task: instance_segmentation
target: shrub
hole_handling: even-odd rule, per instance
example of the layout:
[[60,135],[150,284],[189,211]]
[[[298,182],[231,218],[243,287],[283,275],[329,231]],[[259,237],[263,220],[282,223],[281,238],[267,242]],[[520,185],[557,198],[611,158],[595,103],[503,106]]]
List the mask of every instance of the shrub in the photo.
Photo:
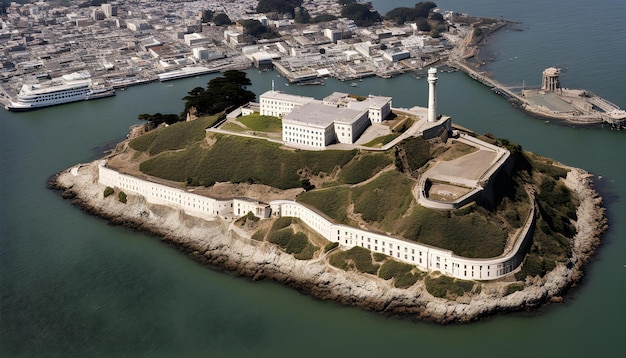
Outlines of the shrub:
[[346,187],[333,187],[327,189],[310,191],[300,194],[297,199],[298,202],[306,204],[316,208],[335,220],[339,223],[347,223],[347,208],[349,204],[349,199],[350,189]]
[[108,186],[104,189],[104,193],[103,194],[105,198],[109,196],[114,193],[114,189]]
[[339,243],[337,242],[333,242],[328,244],[324,247],[324,251],[325,253],[330,251],[338,247],[339,245]]
[[470,281],[456,279],[443,275],[436,278],[434,278],[427,276],[425,280],[425,284],[427,291],[433,295],[433,296],[441,298],[445,297],[449,294],[453,296],[462,296],[466,292],[470,292],[474,286],[474,282]]
[[388,280],[400,274],[410,272],[414,266],[404,263],[393,260],[387,260],[380,268],[379,273],[379,277],[384,278],[382,279]]
[[251,237],[252,239],[258,241],[263,241],[265,237],[266,233],[266,231],[262,230],[257,230]]
[[526,257],[524,262],[520,271],[515,274],[515,278],[518,280],[524,280],[528,276],[533,277],[538,276],[542,277],[546,272],[543,260],[541,257],[534,253],[529,253]]
[[518,291],[520,291],[524,289],[524,285],[520,283],[513,283],[508,285],[506,291],[505,295],[508,295]]
[[386,255],[381,253],[375,252],[373,253],[373,257],[376,262],[380,262],[384,261],[387,257]]
[[398,288],[407,288],[415,284],[423,275],[423,274],[416,273],[407,272],[399,274],[395,277],[394,286]]
[[363,247],[356,246],[346,251],[340,252],[333,254],[328,261],[334,266],[346,270],[350,267],[354,267],[359,271],[365,273],[376,274],[380,265],[372,263],[372,259],[371,252]]
[[290,228],[284,228],[279,230],[271,232],[268,236],[268,241],[278,245],[288,253],[293,254],[296,259],[311,259],[318,248],[309,242],[307,237],[304,233],[300,232],[294,234],[293,230]]
[[277,231],[285,228],[291,225],[292,221],[292,217],[290,217],[284,216],[286,217],[281,217],[276,220],[273,224],[271,230],[272,231]]
[[118,197],[119,201],[125,204],[126,202],[127,204],[127,195],[122,191],[120,191],[118,195]]
[[354,184],[362,182],[370,178],[379,172],[379,171],[392,163],[392,159],[386,154],[378,153],[380,154],[375,154],[363,155],[356,158],[343,167],[339,176],[339,181],[348,184]]

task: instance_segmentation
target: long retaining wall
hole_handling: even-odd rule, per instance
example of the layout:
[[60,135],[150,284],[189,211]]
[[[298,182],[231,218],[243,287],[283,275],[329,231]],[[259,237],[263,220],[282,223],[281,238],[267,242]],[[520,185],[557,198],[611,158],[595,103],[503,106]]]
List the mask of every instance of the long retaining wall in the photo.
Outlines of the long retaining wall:
[[[522,262],[532,235],[535,222],[535,208],[533,204],[524,226],[520,231],[513,249],[501,256],[484,259],[473,259],[454,255],[451,251],[371,232],[357,228],[335,223],[313,210],[297,202],[285,200],[276,200],[269,203],[272,215],[296,217],[330,241],[339,243],[344,249],[359,246],[390,256],[397,260],[411,264],[425,271],[439,271],[445,275],[461,279],[474,280],[490,280],[503,277],[515,270]],[[208,220],[212,220],[221,217],[228,220],[245,214],[234,213],[233,203],[239,199],[220,200],[200,195],[187,191],[127,175],[106,167],[106,161],[101,161],[99,165],[99,181],[102,185],[118,188],[128,194],[141,195],[148,203],[169,206],[182,210],[188,214]],[[250,203],[259,203],[251,199]]]

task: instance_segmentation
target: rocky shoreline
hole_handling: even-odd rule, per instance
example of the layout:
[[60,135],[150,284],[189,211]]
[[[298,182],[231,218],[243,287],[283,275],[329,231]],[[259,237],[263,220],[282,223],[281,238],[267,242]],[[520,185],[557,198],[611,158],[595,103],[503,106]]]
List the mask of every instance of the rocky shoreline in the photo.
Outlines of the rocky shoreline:
[[440,323],[468,322],[499,313],[532,309],[550,302],[561,302],[566,291],[579,283],[583,276],[585,266],[593,256],[608,225],[601,198],[593,187],[592,175],[580,169],[571,168],[565,182],[579,198],[577,233],[573,239],[572,256],[567,265],[561,264],[541,278],[527,279],[525,289],[506,295],[506,289],[512,281],[482,282],[480,293],[462,296],[454,300],[436,298],[427,292],[423,280],[406,289],[395,288],[392,283],[376,276],[338,269],[328,264],[324,256],[308,261],[298,260],[268,242],[258,242],[242,236],[229,229],[229,223],[219,219],[205,220],[190,216],[171,208],[146,203],[141,197],[129,195],[126,204],[121,203],[115,195],[103,198],[104,187],[98,183],[98,160],[90,163],[78,165],[57,174],[49,181],[50,188],[62,191],[62,196],[92,215],[104,218],[111,224],[120,225],[153,234],[197,261],[215,268],[231,271],[254,280],[270,279],[294,288],[321,300],[331,300],[339,303],[385,314]]

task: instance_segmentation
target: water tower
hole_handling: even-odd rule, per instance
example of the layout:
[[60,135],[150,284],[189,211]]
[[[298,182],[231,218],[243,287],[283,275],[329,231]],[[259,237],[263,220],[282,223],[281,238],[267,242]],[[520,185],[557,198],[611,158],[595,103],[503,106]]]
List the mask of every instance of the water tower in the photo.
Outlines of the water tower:
[[559,79],[560,73],[560,69],[553,67],[551,67],[544,70],[542,74],[542,84],[541,88],[543,91],[554,92],[560,89],[560,83]]

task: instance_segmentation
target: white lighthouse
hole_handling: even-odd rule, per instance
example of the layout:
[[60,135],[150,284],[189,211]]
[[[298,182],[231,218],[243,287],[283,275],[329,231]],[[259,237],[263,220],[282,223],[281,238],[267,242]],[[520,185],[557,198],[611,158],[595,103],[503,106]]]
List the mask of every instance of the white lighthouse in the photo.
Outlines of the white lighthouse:
[[438,78],[436,77],[437,69],[432,67],[428,69],[428,78],[427,78],[429,85],[429,94],[428,111],[428,115],[427,122],[437,122],[436,95],[436,83]]

